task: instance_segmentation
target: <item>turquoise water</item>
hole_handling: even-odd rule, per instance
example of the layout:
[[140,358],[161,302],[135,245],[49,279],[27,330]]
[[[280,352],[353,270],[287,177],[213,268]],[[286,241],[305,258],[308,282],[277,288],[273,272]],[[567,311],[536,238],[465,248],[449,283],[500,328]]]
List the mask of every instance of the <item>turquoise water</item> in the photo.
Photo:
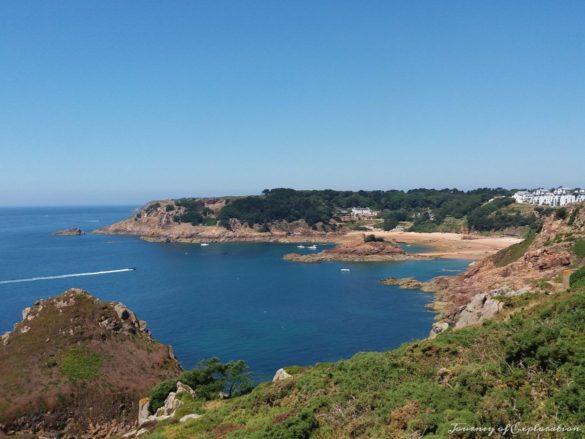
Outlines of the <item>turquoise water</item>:
[[[249,364],[257,380],[269,379],[277,368],[288,365],[305,365],[347,358],[360,351],[384,350],[396,347],[406,341],[427,336],[434,317],[425,307],[432,299],[432,295],[379,285],[377,280],[390,276],[402,277],[411,276],[424,280],[466,269],[468,261],[439,260],[386,263],[338,263],[304,264],[282,261],[282,254],[300,250],[293,244],[212,244],[207,247],[196,245],[147,243],[135,237],[92,235],[77,237],[57,237],[49,234],[56,230],[76,226],[89,230],[107,225],[130,215],[132,207],[92,207],[88,208],[48,208],[0,209],[0,281],[111,270],[136,266],[136,271],[18,283],[0,283],[0,333],[8,330],[20,319],[21,310],[38,299],[56,295],[71,287],[85,288],[100,299],[122,301],[146,321],[156,339],[172,345],[183,367],[192,367],[201,359],[216,355],[223,360],[243,359]],[[341,272],[339,268],[349,268],[351,272]]]

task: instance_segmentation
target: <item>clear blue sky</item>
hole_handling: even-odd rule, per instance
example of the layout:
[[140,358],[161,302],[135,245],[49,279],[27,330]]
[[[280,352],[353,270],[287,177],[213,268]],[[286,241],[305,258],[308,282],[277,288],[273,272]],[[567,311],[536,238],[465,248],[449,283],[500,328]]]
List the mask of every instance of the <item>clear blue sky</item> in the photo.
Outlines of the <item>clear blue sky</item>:
[[137,203],[166,196],[249,194],[271,187],[362,189],[501,186],[522,187],[562,185],[585,186],[585,1],[356,1],[205,1],[5,0],[0,3],[0,205],[95,204]]

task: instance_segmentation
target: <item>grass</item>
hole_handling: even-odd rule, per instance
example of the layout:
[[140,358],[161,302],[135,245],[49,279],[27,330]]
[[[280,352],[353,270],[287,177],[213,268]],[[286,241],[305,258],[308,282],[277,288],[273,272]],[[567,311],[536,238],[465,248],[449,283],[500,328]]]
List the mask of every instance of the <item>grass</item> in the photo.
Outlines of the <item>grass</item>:
[[78,345],[66,349],[61,352],[59,356],[58,363],[59,369],[62,375],[74,382],[91,380],[97,378],[103,361],[101,354],[89,352],[84,346]]
[[511,263],[521,258],[525,253],[528,248],[532,243],[536,237],[536,234],[531,230],[527,235],[523,241],[519,242],[501,250],[492,256],[492,260],[497,267],[502,267]]
[[573,248],[573,252],[579,259],[584,258],[585,258],[585,239],[576,239],[574,243]]
[[[348,360],[319,364],[311,368],[295,370],[293,378],[279,382],[261,384],[250,394],[224,401],[207,411],[200,420],[187,424],[170,424],[157,429],[151,438],[251,439],[268,438],[292,439],[375,438],[475,438],[467,433],[448,434],[454,423],[467,423],[474,426],[503,426],[507,424],[584,426],[585,417],[585,289],[555,295],[528,294],[508,302],[502,319],[486,322],[483,326],[442,333],[434,339],[408,343],[393,351],[378,353],[361,353]],[[564,438],[580,438],[582,433],[565,433]],[[554,434],[542,438],[555,438]]]

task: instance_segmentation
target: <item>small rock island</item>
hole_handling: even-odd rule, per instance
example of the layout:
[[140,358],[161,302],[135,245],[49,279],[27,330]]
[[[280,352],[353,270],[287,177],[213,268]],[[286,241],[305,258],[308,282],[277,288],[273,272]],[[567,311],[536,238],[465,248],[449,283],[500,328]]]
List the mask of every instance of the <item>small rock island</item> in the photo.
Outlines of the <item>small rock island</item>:
[[57,236],[80,236],[85,234],[85,232],[80,228],[74,227],[76,228],[70,228],[54,232],[52,235]]

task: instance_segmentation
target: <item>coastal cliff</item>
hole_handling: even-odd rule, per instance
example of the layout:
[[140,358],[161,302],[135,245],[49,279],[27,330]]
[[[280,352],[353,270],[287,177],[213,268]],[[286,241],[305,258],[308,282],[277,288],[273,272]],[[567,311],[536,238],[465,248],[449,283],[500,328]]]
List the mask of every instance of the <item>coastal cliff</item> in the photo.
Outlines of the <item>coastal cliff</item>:
[[226,203],[226,199],[201,199],[202,209],[210,214],[208,224],[195,224],[183,221],[188,209],[175,200],[162,200],[148,203],[136,212],[132,217],[109,226],[95,230],[93,233],[117,235],[136,235],[146,240],[156,242],[173,242],[192,243],[215,242],[320,242],[333,241],[343,233],[326,230],[322,227],[310,227],[303,219],[290,222],[284,221],[276,221],[268,227],[264,227],[257,225],[251,227],[235,219],[230,220],[227,228],[219,225],[215,219]]
[[178,373],[181,369],[170,348],[153,340],[144,321],[139,320],[133,312],[120,303],[102,302],[83,290],[71,289],[58,297],[38,301],[23,311],[22,321],[16,323],[13,330],[3,335],[0,342],[0,434],[26,433],[49,437],[108,437],[128,431],[135,425],[139,399],[155,384]]

